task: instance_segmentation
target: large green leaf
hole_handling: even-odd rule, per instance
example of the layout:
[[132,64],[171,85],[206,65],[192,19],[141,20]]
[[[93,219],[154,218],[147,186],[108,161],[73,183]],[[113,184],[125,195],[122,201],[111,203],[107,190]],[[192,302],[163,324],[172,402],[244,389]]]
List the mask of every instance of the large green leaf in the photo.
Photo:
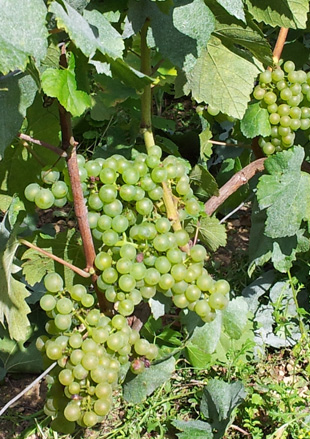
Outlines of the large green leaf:
[[18,70],[25,71],[30,56],[33,57],[38,64],[44,58],[46,53],[48,32],[46,26],[46,16],[47,10],[43,0],[0,0],[1,17],[0,24],[0,72],[6,74],[10,71]]
[[[256,345],[255,348],[263,353],[266,346],[267,345],[277,348],[294,346],[301,336],[299,324],[298,323],[296,306],[291,286],[288,282],[278,282],[268,291],[269,303],[264,302],[260,303],[255,311],[254,319],[256,328],[254,340]],[[275,315],[275,308],[277,312],[285,322],[289,322],[289,324],[283,325],[276,322]],[[308,306],[308,302],[306,298],[305,306]]]
[[252,283],[245,287],[241,293],[248,305],[249,311],[254,314],[259,306],[259,300],[261,296],[267,294],[275,279],[275,270],[270,270],[265,272],[260,276],[252,282]]
[[212,105],[225,114],[241,119],[245,113],[253,87],[254,81],[260,70],[257,63],[246,53],[234,47],[230,44],[225,45],[217,37],[212,37],[207,46],[207,50],[204,50],[193,69],[187,72],[187,83],[185,87],[186,92],[191,91],[195,99],[199,102],[205,102]]
[[122,58],[123,52],[125,46],[123,40],[121,36],[117,31],[109,22],[99,11],[93,10],[92,11],[84,10],[83,16],[89,24],[91,28],[98,32],[98,49],[101,53],[105,54],[114,59],[118,58]]
[[[219,5],[223,3],[222,1],[217,3],[212,3],[212,11],[216,18],[216,22],[214,34],[227,44],[232,43],[243,47],[247,49],[260,61],[267,65],[272,64],[272,50],[267,40],[257,24],[253,20],[249,20],[246,24],[242,23],[237,19],[228,13],[228,9],[225,9]],[[231,3],[230,1],[226,3]]]
[[131,87],[141,90],[144,86],[153,82],[152,78],[148,76],[143,74],[127,64],[126,62],[119,58],[116,60],[106,57],[110,64],[111,71],[113,75],[119,78],[126,84]]
[[250,233],[249,254],[250,265],[248,271],[251,276],[257,266],[262,266],[271,260],[276,270],[286,273],[292,266],[297,257],[297,253],[309,251],[310,244],[309,240],[305,235],[305,230],[301,229],[297,231],[297,234],[293,236],[273,239],[265,234],[266,210],[258,210],[257,202],[253,203],[251,223],[252,225]]
[[301,171],[301,165],[304,158],[304,148],[297,146],[289,150],[281,152],[268,158],[265,162],[265,167],[269,175],[264,175],[260,177],[257,194],[260,209],[267,209],[267,216],[265,234],[273,238],[279,238],[293,236],[297,234],[303,220],[310,222],[310,175]]
[[84,54],[90,58],[94,56],[97,50],[109,56],[114,59],[122,57],[124,46],[123,40],[120,35],[100,12],[95,10],[91,11],[84,10],[84,16],[81,15],[64,0],[62,0],[61,4],[55,1],[50,4],[49,11],[55,14],[58,26],[65,29],[74,43]]
[[227,428],[233,420],[233,410],[245,399],[246,395],[243,384],[238,381],[231,383],[227,383],[221,380],[215,379],[211,379],[204,389],[200,408],[205,417],[210,420],[211,427],[214,432],[213,439],[218,439],[222,438]]
[[0,110],[0,117],[1,121],[0,128],[0,160],[2,157],[5,149],[12,141],[17,134],[23,122],[27,109],[32,103],[35,97],[37,91],[37,87],[35,81],[30,75],[26,75],[17,71],[16,73],[0,77],[0,99],[1,103]]
[[138,2],[131,0],[129,3],[129,10],[125,25],[124,37],[127,38],[135,33],[139,32],[147,17],[151,18],[152,37],[149,42],[153,41],[162,55],[166,57],[177,66],[186,70],[193,66],[202,49],[206,45],[215,26],[214,16],[203,0],[193,0],[190,2],[187,0],[175,1],[170,9],[168,13],[162,12],[155,3],[149,0],[145,0]]
[[77,89],[77,85],[75,73],[75,59],[72,52],[68,63],[68,68],[64,69],[57,69],[49,68],[44,71],[41,78],[42,82],[42,87],[44,91],[48,96],[57,98],[63,107],[74,116],[80,116],[85,110],[91,106],[91,97],[84,91]]
[[267,108],[262,108],[259,102],[249,105],[240,124],[241,131],[245,137],[249,138],[253,138],[257,136],[261,136],[266,137],[270,135],[271,131],[271,126],[269,120],[269,114]]
[[29,325],[27,314],[31,311],[25,300],[29,295],[25,285],[13,276],[21,270],[15,263],[15,254],[20,244],[17,238],[17,232],[20,225],[18,221],[10,223],[10,217],[11,210],[15,208],[15,201],[13,200],[10,209],[3,219],[0,225],[0,322],[4,326],[8,326],[10,337],[18,341],[23,341],[25,338],[25,334]]
[[169,358],[169,359],[157,364],[152,365],[148,368],[140,375],[136,375],[129,373],[127,377],[123,386],[123,395],[126,401],[137,404],[144,400],[146,397],[154,392],[154,390],[163,384],[170,379],[171,375],[174,371],[175,367],[175,361],[174,357]]
[[307,16],[309,9],[309,0],[282,0],[270,2],[269,0],[246,0],[247,5],[250,12],[256,21],[268,24],[274,27],[276,26],[299,29],[300,28],[306,28]]

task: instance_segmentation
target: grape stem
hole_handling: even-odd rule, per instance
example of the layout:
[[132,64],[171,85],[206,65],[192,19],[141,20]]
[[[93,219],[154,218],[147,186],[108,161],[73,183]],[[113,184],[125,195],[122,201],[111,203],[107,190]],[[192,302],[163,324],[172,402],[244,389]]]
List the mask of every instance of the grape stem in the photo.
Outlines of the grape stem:
[[212,144],[224,146],[240,147],[247,148],[251,148],[251,146],[246,144],[231,143],[227,142],[218,141],[210,139],[210,140],[207,141]]
[[56,154],[61,157],[67,157],[67,153],[59,148],[53,145],[52,145],[40,140],[32,138],[32,137],[22,133],[19,133],[17,137],[28,142],[42,146],[52,151]]
[[39,164],[43,167],[45,166],[45,164],[41,159],[39,155],[32,149],[27,141],[23,141],[22,144],[23,147],[26,148],[29,153],[36,159]]
[[[143,93],[141,97],[141,122],[140,126],[146,148],[148,150],[150,147],[155,145],[154,135],[152,129],[152,94],[151,85],[149,84],[144,87]],[[147,44],[147,33],[149,25],[149,20],[147,19],[144,24],[141,30],[141,72],[146,75],[150,76],[152,74],[151,63],[151,52]]]
[[250,433],[238,426],[233,424],[231,424],[229,428],[231,428],[242,433],[243,434],[247,436],[250,436]]
[[90,273],[81,269],[66,261],[61,258],[56,256],[48,251],[44,250],[37,246],[24,239],[20,239],[19,242],[24,245],[37,251],[42,254],[71,269],[75,272],[81,276],[85,278],[89,278],[91,275]]
[[245,184],[258,172],[262,172],[264,169],[264,161],[267,159],[264,157],[256,160],[248,165],[244,168],[238,172],[227,182],[220,188],[218,196],[212,196],[205,204],[205,212],[211,216],[222,203],[240,187]]
[[290,29],[282,27],[279,32],[279,33],[273,52],[273,61],[276,65],[279,62],[282,52],[288,33],[288,30]]
[[200,221],[197,221],[196,229],[195,234],[193,241],[193,245],[197,245],[196,244],[198,240],[199,231],[200,227]]
[[[109,311],[111,308],[105,297],[96,287],[97,275],[94,268],[94,262],[96,255],[93,241],[88,219],[88,211],[85,202],[81,185],[77,160],[77,143],[73,136],[71,120],[71,114],[59,103],[59,108],[60,122],[62,137],[61,145],[63,150],[68,151],[67,164],[68,170],[73,196],[75,213],[78,223],[79,230],[81,235],[86,262],[86,270],[92,272],[92,281],[96,291],[100,309],[103,312]],[[66,46],[63,44],[61,49],[60,64],[60,68],[67,68]]]
[[173,199],[173,195],[170,188],[168,186],[166,182],[162,182],[163,194],[163,199],[166,209],[167,218],[171,221],[172,221],[172,225],[175,232],[176,231],[182,229],[182,228],[181,224],[179,220],[179,216]]
[[89,326],[83,317],[77,312],[74,314],[77,319],[84,325],[87,331],[88,332],[86,333],[91,335],[91,331]]
[[[151,84],[144,86],[144,91],[141,97],[141,131],[143,134],[145,144],[147,151],[153,146],[155,145],[155,141],[152,129],[152,97]],[[163,199],[166,209],[168,219],[172,221],[172,226],[175,231],[182,229],[177,209],[175,205],[172,193],[166,182],[162,182],[163,194]],[[141,30],[141,72],[149,76],[152,74],[151,61],[151,52],[147,44],[147,33],[149,25],[149,21],[147,18]],[[188,252],[188,246],[183,246],[182,250]]]
[[[264,162],[268,157],[263,157],[254,161],[238,172],[228,181],[219,189],[219,196],[212,196],[205,204],[205,212],[210,216],[223,204],[226,199],[236,191],[243,185],[247,183],[256,173],[265,171]],[[310,164],[306,161],[304,161],[301,167],[302,171],[310,173]],[[234,211],[220,221],[224,222]],[[240,209],[241,205],[239,205],[236,210]]]

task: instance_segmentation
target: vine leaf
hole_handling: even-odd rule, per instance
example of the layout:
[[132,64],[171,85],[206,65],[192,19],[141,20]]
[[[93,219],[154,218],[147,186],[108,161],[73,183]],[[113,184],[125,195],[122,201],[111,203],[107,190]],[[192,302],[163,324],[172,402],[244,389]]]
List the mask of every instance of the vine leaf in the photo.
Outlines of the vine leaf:
[[233,40],[235,44],[238,44],[249,50],[259,61],[265,64],[272,64],[272,51],[270,46],[268,42],[264,37],[259,28],[253,23],[246,27],[238,25],[234,23],[217,23],[216,28],[214,35],[219,37],[223,42],[228,42]]
[[[69,268],[57,263],[50,258],[42,254],[35,250],[30,248],[25,251],[21,258],[24,261],[22,265],[24,275],[27,282],[32,286],[36,283],[41,281],[44,276],[49,272],[54,271],[58,272],[63,278],[66,285],[70,285],[74,282],[74,278],[78,283],[85,283],[85,278],[84,280]],[[76,233],[75,229],[71,229],[64,232],[59,232],[55,238],[48,236],[36,236],[32,242],[39,247],[77,266],[81,267],[85,266],[85,260],[82,247],[78,240],[79,235]]]
[[77,89],[77,85],[75,77],[75,59],[73,54],[71,53],[68,63],[68,69],[57,69],[49,68],[44,71],[42,75],[42,87],[45,93],[49,96],[57,98],[63,107],[74,116],[80,116],[87,108],[91,106],[91,97],[85,92]]
[[[129,98],[133,98],[137,99],[138,97],[135,89],[124,84],[117,78],[111,78],[105,75],[96,75],[94,79],[100,88],[102,90],[95,95],[96,103],[99,107],[97,110],[95,105],[92,109],[92,116],[98,109],[98,116],[103,109],[106,111],[112,107],[117,107],[118,104],[123,102]],[[99,108],[101,104],[102,108]],[[101,119],[95,119],[98,120],[103,120]]]
[[222,318],[220,313],[218,313],[213,321],[209,323],[206,323],[201,326],[196,326],[191,337],[186,345],[186,354],[191,364],[195,367],[201,368],[205,368],[208,363],[210,363],[211,358],[211,354],[215,351],[219,341],[221,333],[222,323]]
[[47,10],[43,0],[15,0],[13,6],[11,0],[1,0],[0,42],[1,49],[0,54],[0,71],[4,74],[17,70],[25,71],[30,56],[38,63],[45,57],[47,48],[47,42],[48,32],[46,26],[46,16]]
[[31,310],[25,300],[30,294],[27,290],[25,285],[13,276],[20,271],[20,267],[15,264],[15,254],[19,246],[19,242],[17,238],[17,234],[20,224],[16,219],[15,215],[11,216],[13,209],[16,209],[16,204],[20,201],[16,198],[12,202],[11,206],[0,224],[0,289],[1,293],[0,302],[0,322],[5,327],[7,322],[9,333],[11,338],[20,341],[24,340],[25,334],[30,323],[27,316]]
[[252,212],[249,251],[249,256],[250,264],[248,270],[249,276],[252,275],[256,267],[262,266],[270,260],[271,260],[276,270],[285,273],[291,268],[299,252],[307,252],[310,247],[309,239],[305,236],[305,230],[300,228],[294,236],[273,239],[265,234],[266,210],[258,210],[257,201],[253,202]]
[[199,134],[200,146],[200,156],[201,160],[206,161],[211,157],[213,145],[209,140],[212,139],[213,135],[209,127],[207,127]]
[[[267,65],[272,64],[272,49],[258,25],[249,19],[246,24],[242,23],[236,18],[229,14],[228,7],[225,11],[221,5],[223,1],[212,4],[212,10],[216,18],[215,30],[213,34],[224,42],[229,45],[233,41],[235,45],[238,45],[248,50],[261,62]],[[229,4],[234,3],[229,0]]]
[[197,164],[192,170],[190,174],[191,181],[195,187],[195,193],[197,194],[202,193],[206,193],[210,196],[219,194],[219,191],[217,183],[214,177],[209,171],[205,165]]
[[[254,315],[255,327],[256,327],[254,339],[255,345],[255,351],[260,354],[264,354],[266,344],[275,348],[294,346],[301,336],[300,329],[294,318],[296,318],[297,312],[295,303],[290,285],[286,282],[279,281],[271,287],[273,279],[269,283],[267,279],[263,280],[263,288],[258,288],[253,292],[249,291],[253,285],[248,286],[242,293],[247,299],[248,303],[254,299],[256,305]],[[275,308],[284,320],[288,320],[293,323],[282,327],[278,327],[275,334],[275,318],[274,314]],[[258,302],[258,298],[266,293],[269,298],[268,304]],[[301,295],[300,299],[304,302],[303,306],[308,307]]]
[[213,433],[211,427],[209,423],[198,420],[185,421],[179,420],[175,420],[171,422],[177,429],[182,431],[181,433],[177,433],[178,439],[214,439]]
[[154,365],[152,365],[148,368],[140,375],[135,375],[130,372],[127,376],[123,388],[123,393],[124,399],[128,402],[132,403],[137,404],[144,400],[147,396],[153,393],[156,388],[163,384],[170,379],[171,375],[175,369],[175,361],[174,357],[170,357],[169,359]]
[[249,105],[240,124],[241,131],[245,137],[249,138],[253,138],[257,136],[261,136],[266,137],[270,135],[271,131],[271,126],[269,120],[269,114],[267,108],[262,108],[259,102]]
[[193,0],[189,2],[185,0],[175,2],[168,12],[162,12],[155,2],[147,0],[142,3],[131,0],[129,3],[128,15],[125,22],[123,37],[128,38],[139,31],[148,17],[151,21],[151,31],[148,36],[148,41],[149,45],[156,44],[161,54],[166,57],[175,65],[186,70],[194,65],[203,47],[205,47],[215,27],[215,21],[214,16],[203,0]]
[[241,293],[243,298],[245,299],[248,305],[248,308],[251,313],[255,314],[260,304],[259,299],[269,291],[274,282],[275,278],[275,270],[270,270],[265,272],[251,283],[243,289]]
[[244,22],[246,22],[245,17],[244,10],[244,6],[242,0],[217,0],[218,3],[231,15]]
[[97,50],[109,56],[114,59],[121,57],[124,49],[124,44],[121,36],[108,21],[99,11],[85,11],[83,16],[80,14],[64,0],[62,2],[62,5],[55,1],[50,4],[49,11],[55,14],[58,26],[65,29],[74,43],[84,54],[90,58],[94,56]]
[[268,0],[246,0],[249,11],[258,22],[263,22],[272,26],[273,27],[277,26],[297,29],[302,28],[302,29],[306,28],[307,16],[309,9],[309,4],[308,0],[291,0],[271,2]]
[[260,71],[261,66],[246,53],[234,47],[229,43],[223,44],[219,38],[213,36],[209,41],[207,47],[199,58],[193,69],[187,72],[187,83],[185,86],[185,92],[192,92],[194,99],[198,102],[205,102],[217,108],[224,114],[241,119],[245,113],[253,87],[254,81]]
[[234,409],[245,400],[246,394],[243,384],[238,381],[231,383],[227,383],[221,380],[215,379],[211,379],[203,390],[202,401],[201,399],[200,410],[205,417],[210,421],[206,422],[197,420],[193,421],[187,421],[175,420],[172,422],[175,427],[183,432],[176,435],[181,439],[218,439],[222,438],[226,430],[231,423],[234,417]]
[[310,175],[301,171],[301,165],[304,158],[304,150],[301,146],[296,146],[290,150],[281,152],[269,158],[265,161],[265,168],[269,174],[261,176],[258,185],[257,196],[260,209],[266,209],[267,217],[265,230],[265,234],[272,238],[280,238],[293,236],[297,234],[303,220],[310,222]]
[[211,379],[203,390],[203,394],[201,402],[200,409],[204,416],[208,419],[210,419],[210,424],[213,431],[215,431],[213,439],[218,439],[222,438],[227,428],[233,420],[233,410],[244,401],[246,394],[243,384],[239,381],[236,381],[232,383],[227,383],[218,379]]
[[190,235],[194,235],[197,227],[198,227],[198,237],[202,243],[204,243],[211,251],[215,251],[221,246],[225,246],[227,238],[226,233],[225,225],[220,224],[219,220],[215,217],[210,217],[204,214],[200,219],[198,224],[193,219],[186,225],[186,229]]
[[35,82],[31,76],[17,71],[16,73],[0,77],[0,99],[1,103],[0,110],[0,116],[1,120],[0,129],[0,160],[2,157],[5,149],[15,137],[23,122],[27,109],[32,103],[35,97],[37,91],[37,87]]
[[225,331],[231,339],[237,340],[241,337],[248,322],[248,306],[246,301],[242,297],[233,298],[229,303],[227,307],[223,312],[223,324]]
[[[15,372],[20,372],[24,373],[26,372],[33,373],[40,372],[43,367],[42,356],[36,347],[36,340],[38,335],[42,334],[44,327],[36,318],[28,328],[24,335],[23,341],[18,342],[10,338],[8,333],[4,328],[0,327],[0,364],[2,360],[3,366],[2,371],[4,374]],[[0,368],[0,377],[1,375],[1,366]],[[33,312],[30,317],[33,316]]]

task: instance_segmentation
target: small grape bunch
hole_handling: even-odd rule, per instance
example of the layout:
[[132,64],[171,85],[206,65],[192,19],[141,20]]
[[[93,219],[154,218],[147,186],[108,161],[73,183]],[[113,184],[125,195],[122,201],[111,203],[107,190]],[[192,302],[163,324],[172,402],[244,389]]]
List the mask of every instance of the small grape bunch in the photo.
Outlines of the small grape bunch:
[[113,405],[112,393],[118,384],[121,366],[127,363],[131,364],[132,372],[137,374],[143,372],[142,367],[137,367],[139,363],[149,366],[151,361],[157,357],[158,353],[157,346],[141,338],[138,332],[130,327],[125,317],[117,313],[111,318],[106,316],[96,308],[94,295],[90,293],[84,285],[76,284],[64,289],[63,279],[56,273],[48,273],[43,280],[46,290],[40,301],[40,305],[50,319],[46,324],[47,335],[42,336],[37,339],[36,345],[47,363],[56,361],[57,365],[47,377],[50,388],[44,408],[46,414],[53,417],[51,427],[59,432],[69,433],[73,432],[77,424],[83,427],[91,427],[102,421],[111,409]]
[[64,206],[68,201],[69,185],[60,179],[60,172],[55,168],[51,167],[45,167],[41,172],[40,179],[41,177],[41,185],[38,183],[30,183],[25,189],[24,193],[27,200],[35,203],[38,208],[43,209],[47,209],[53,206],[60,208]]
[[269,138],[260,138],[259,143],[266,155],[272,154],[275,152],[285,150],[294,145],[295,135],[298,130],[307,131],[310,127],[310,72],[307,73],[301,70],[295,70],[295,64],[291,61],[286,61],[283,65],[283,70],[280,66],[276,66],[271,70],[267,70],[259,75],[259,84],[254,88],[253,97],[260,102],[262,107],[267,109],[271,126],[271,134]]

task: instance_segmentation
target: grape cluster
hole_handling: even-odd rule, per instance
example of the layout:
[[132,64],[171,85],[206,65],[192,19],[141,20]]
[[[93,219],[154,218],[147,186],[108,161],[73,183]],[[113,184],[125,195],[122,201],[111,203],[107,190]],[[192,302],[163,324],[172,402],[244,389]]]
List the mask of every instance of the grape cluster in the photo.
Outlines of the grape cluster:
[[72,194],[70,188],[70,184],[68,184],[64,181],[60,180],[60,173],[57,168],[49,167],[44,167],[41,172],[40,179],[41,186],[39,183],[32,183],[28,185],[25,189],[25,196],[27,200],[35,203],[38,208],[43,209],[47,209],[53,206],[60,208],[67,204],[68,200],[72,200]]
[[[229,283],[225,280],[214,280],[203,266],[207,251],[202,245],[191,241],[185,226],[187,220],[198,220],[205,208],[195,196],[190,186],[189,166],[183,159],[171,156],[162,159],[161,147],[155,146],[149,148],[148,154],[136,152],[131,161],[117,154],[105,159],[99,158],[86,161],[82,155],[77,155],[80,179],[88,212],[88,219],[97,251],[94,263],[98,275],[96,286],[98,293],[102,293],[113,306],[113,318],[105,316],[96,308],[95,297],[83,285],[74,285],[64,290],[62,279],[55,273],[49,273],[45,278],[46,293],[41,300],[41,306],[50,318],[46,326],[49,338],[43,336],[38,339],[37,346],[49,361],[57,361],[58,365],[49,378],[52,386],[45,408],[46,413],[54,417],[52,428],[64,431],[64,424],[69,432],[77,423],[82,426],[91,426],[101,421],[111,408],[113,387],[118,382],[120,365],[130,363],[131,371],[136,374],[141,373],[158,354],[158,347],[143,339],[128,325],[127,317],[133,314],[135,307],[142,302],[147,302],[157,294],[169,297],[177,308],[193,310],[205,322],[213,321],[217,310],[223,310],[228,304]],[[46,177],[44,169],[42,176],[44,185],[53,185],[47,189],[34,182],[25,188],[25,196],[41,208],[47,208],[52,205],[38,202],[42,194],[51,193],[55,204],[55,185],[62,183],[66,189],[66,200],[70,201],[72,197],[68,172],[64,167],[61,176],[57,170],[49,169]]]
[[128,325],[127,320],[124,316],[117,314],[110,318],[102,314],[94,305],[95,300],[94,295],[88,292],[85,286],[76,284],[64,290],[63,279],[56,273],[50,273],[45,276],[44,283],[47,291],[40,301],[41,308],[46,312],[50,319],[46,325],[46,330],[50,337],[42,336],[37,339],[37,347],[49,361],[57,361],[58,365],[53,370],[47,378],[51,386],[44,409],[46,414],[55,417],[51,425],[53,429],[65,432],[73,432],[76,423],[85,427],[90,427],[101,421],[110,410],[112,406],[112,392],[119,379],[120,366],[131,360],[131,370],[135,373],[141,373],[147,364],[157,356],[159,348],[145,340],[140,338],[139,333]]
[[88,197],[89,220],[94,238],[103,243],[95,260],[96,269],[101,273],[97,282],[98,288],[103,291],[108,301],[112,302],[116,311],[124,316],[129,316],[142,300],[149,300],[158,292],[170,297],[178,308],[188,308],[196,312],[205,321],[211,321],[215,315],[215,309],[224,309],[228,302],[229,284],[224,280],[214,281],[203,267],[206,251],[204,247],[197,244],[183,251],[190,239],[186,230],[180,226],[176,228],[173,222],[167,218],[166,206],[163,202],[164,195],[163,182],[177,206],[179,217],[183,219],[197,217],[203,208],[194,195],[189,182],[188,169],[184,161],[171,155],[161,161],[161,149],[155,146],[150,149],[149,154],[138,153],[133,160],[128,160],[121,156],[114,155],[101,163],[101,168],[95,160],[90,165],[87,161],[84,166],[88,165],[87,172],[92,168],[92,177],[99,178]]
[[[187,232],[181,225],[189,218],[198,218],[203,211],[203,206],[194,195],[190,185],[189,168],[184,160],[171,155],[161,160],[162,151],[159,146],[154,146],[149,149],[148,154],[137,153],[132,161],[118,155],[114,155],[105,160],[100,158],[86,161],[82,155],[77,156],[80,177],[87,206],[89,223],[99,250],[95,260],[95,265],[100,275],[96,285],[114,305],[114,310],[124,316],[129,316],[140,302],[152,298],[158,292],[170,297],[178,308],[188,308],[196,313],[206,322],[210,322],[215,316],[215,310],[223,310],[228,302],[229,283],[224,280],[215,281],[204,268],[205,248],[199,244],[188,246],[190,238]],[[176,208],[179,219],[178,225],[167,217],[167,207],[163,200],[165,196],[164,191],[168,192]],[[69,177],[66,167],[63,172],[65,185],[69,188]],[[28,193],[29,184],[25,191],[26,197]],[[40,189],[39,194],[45,189]]]
[[308,131],[310,127],[310,110],[309,106],[310,98],[310,72],[307,73],[301,70],[295,70],[295,64],[291,61],[286,61],[283,66],[283,70],[280,66],[276,66],[273,70],[267,70],[259,75],[259,83],[255,88],[253,92],[254,98],[260,101],[262,106],[268,110],[271,127],[271,136],[267,138],[261,138],[258,142],[267,156],[275,152],[287,149],[294,144],[296,130]]

